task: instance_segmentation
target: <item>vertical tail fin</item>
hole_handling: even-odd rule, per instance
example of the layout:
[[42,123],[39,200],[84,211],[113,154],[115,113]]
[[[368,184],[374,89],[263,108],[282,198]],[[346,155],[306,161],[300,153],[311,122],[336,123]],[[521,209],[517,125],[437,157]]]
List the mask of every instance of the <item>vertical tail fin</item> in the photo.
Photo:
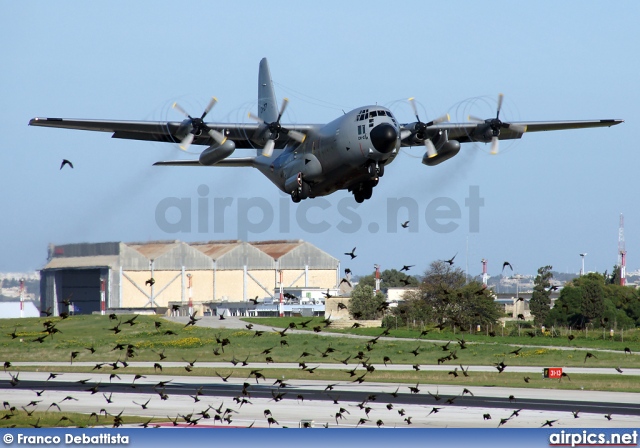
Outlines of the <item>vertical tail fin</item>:
[[258,116],[266,122],[269,123],[273,122],[277,120],[279,111],[276,102],[275,94],[269,68],[267,59],[263,58],[260,62],[259,68],[258,91]]

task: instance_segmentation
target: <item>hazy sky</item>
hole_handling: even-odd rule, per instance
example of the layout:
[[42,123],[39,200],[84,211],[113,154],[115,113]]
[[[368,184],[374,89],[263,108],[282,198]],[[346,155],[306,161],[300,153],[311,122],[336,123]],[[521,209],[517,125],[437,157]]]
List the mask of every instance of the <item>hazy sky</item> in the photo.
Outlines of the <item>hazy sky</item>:
[[[629,271],[640,268],[638,186],[639,56],[639,2],[386,2],[259,2],[70,1],[64,2],[3,2],[0,29],[2,39],[0,165],[3,218],[0,222],[0,271],[39,270],[46,263],[47,243],[165,240],[272,239],[305,239],[338,258],[357,275],[369,273],[377,262],[384,269],[416,264],[411,272],[421,273],[431,261],[457,255],[456,262],[472,274],[480,274],[482,257],[489,260],[489,274],[496,275],[507,259],[519,273],[531,274],[547,263],[562,272],[579,272],[581,252],[586,252],[585,269],[604,271],[616,264],[619,214],[625,215]],[[256,106],[258,62],[267,56],[279,101],[286,95],[291,101],[283,123],[323,123],[359,106],[378,103],[392,108],[401,122],[414,121],[405,99],[413,95],[419,101],[422,118],[433,118],[449,111],[454,121],[464,121],[467,114],[493,116],[497,94],[505,93],[502,119],[543,120],[618,118],[627,121],[617,127],[527,134],[519,142],[502,142],[500,155],[491,157],[487,144],[464,144],[459,156],[434,168],[420,164],[424,148],[403,150],[374,190],[373,198],[358,207],[347,191],[295,205],[255,169],[247,168],[211,168],[151,167],[154,161],[186,157],[175,145],[110,139],[111,134],[28,127],[31,117],[174,120],[182,117],[169,107],[176,99],[193,114],[199,114],[213,94],[220,100],[207,120],[241,122]],[[191,207],[191,222],[168,204],[178,198]],[[58,170],[63,157],[72,161],[76,169]],[[180,223],[188,232],[173,232],[166,223]],[[341,255],[356,246],[356,260]],[[398,223],[411,218],[410,229],[399,228]],[[248,215],[253,225],[239,224]],[[464,204],[476,191],[479,198]],[[230,205],[221,212],[223,197]]]

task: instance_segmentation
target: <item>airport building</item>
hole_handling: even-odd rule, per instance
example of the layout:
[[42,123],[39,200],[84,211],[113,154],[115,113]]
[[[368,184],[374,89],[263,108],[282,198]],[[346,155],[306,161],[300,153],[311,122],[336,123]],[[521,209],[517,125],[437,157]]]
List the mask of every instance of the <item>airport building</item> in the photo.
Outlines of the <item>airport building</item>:
[[[254,298],[273,300],[278,298],[280,283],[286,288],[311,288],[334,289],[340,282],[340,265],[338,260],[309,243],[300,240],[282,241],[245,242],[236,240],[188,243],[175,240],[134,243],[115,242],[50,245],[47,265],[41,270],[41,310],[50,309],[54,315],[67,311],[77,314],[89,314],[106,310],[129,310],[139,312],[163,312],[173,304],[200,303],[246,302]],[[62,301],[71,302],[70,310]]]

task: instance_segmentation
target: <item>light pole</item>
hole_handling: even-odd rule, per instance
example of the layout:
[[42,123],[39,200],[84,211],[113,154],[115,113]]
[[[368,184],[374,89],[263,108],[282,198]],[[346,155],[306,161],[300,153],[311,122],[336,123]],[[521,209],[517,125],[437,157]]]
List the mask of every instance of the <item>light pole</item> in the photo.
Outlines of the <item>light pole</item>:
[[582,260],[582,266],[580,274],[580,276],[584,275],[585,269],[584,264],[585,256],[588,254],[586,253],[581,253],[579,254]]

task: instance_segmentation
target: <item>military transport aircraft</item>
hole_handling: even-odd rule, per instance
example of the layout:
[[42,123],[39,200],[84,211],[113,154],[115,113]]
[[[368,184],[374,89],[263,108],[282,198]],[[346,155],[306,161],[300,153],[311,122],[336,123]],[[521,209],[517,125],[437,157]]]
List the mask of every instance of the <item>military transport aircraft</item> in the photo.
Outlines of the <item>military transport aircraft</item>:
[[[213,97],[200,117],[193,117],[175,103],[174,108],[187,117],[181,122],[92,120],[52,118],[32,118],[29,125],[108,132],[115,138],[179,143],[185,151],[191,144],[208,146],[201,153],[198,160],[175,160],[158,162],[154,165],[255,167],[283,191],[291,195],[293,201],[328,195],[338,190],[348,189],[359,204],[372,196],[372,191],[384,173],[385,166],[393,161],[401,147],[424,145],[426,150],[422,162],[431,167],[452,158],[460,151],[461,143],[474,142],[491,143],[491,153],[497,153],[499,140],[521,138],[525,132],[529,132],[612,126],[624,122],[616,119],[574,121],[504,122],[499,118],[503,97],[499,94],[496,117],[486,119],[470,117],[468,123],[448,123],[448,115],[424,123],[420,118],[413,99],[409,99],[416,118],[413,123],[400,123],[389,109],[375,105],[363,106],[348,112],[327,124],[299,124],[284,127],[280,122],[288,102],[286,98],[278,108],[267,60],[260,60],[258,82],[258,116],[248,115],[256,122],[236,124],[204,122],[205,117],[218,100]],[[236,148],[256,148],[256,156],[229,158]]]

